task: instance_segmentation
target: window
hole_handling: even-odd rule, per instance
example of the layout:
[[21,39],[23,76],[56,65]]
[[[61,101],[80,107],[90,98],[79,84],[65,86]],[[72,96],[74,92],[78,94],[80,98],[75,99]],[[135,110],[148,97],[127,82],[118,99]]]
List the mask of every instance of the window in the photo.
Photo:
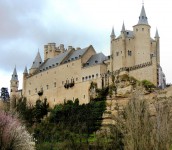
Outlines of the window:
[[94,78],[94,75],[92,75],[92,78]]
[[82,81],[84,81],[84,77],[82,77]]
[[76,81],[78,81],[78,78],[76,78]]
[[132,56],[132,51],[128,50],[128,56]]
[[29,91],[29,96],[31,93],[29,89]]
[[135,30],[138,31],[138,29]]
[[37,93],[37,88],[35,88],[35,93]]
[[119,56],[119,52],[116,52],[116,56]]
[[97,72],[96,77],[98,77],[98,73]]
[[142,28],[142,31],[144,31],[144,28]]
[[84,94],[84,98],[85,100],[85,96]]
[[54,82],[54,87],[56,87],[56,82]]
[[49,85],[46,85],[47,90],[49,87]]
[[64,81],[62,81],[62,86],[64,83]]

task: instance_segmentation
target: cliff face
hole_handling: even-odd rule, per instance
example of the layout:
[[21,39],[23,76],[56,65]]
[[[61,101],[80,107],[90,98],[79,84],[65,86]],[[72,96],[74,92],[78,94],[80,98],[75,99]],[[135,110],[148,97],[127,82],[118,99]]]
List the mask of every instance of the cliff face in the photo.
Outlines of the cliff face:
[[171,103],[170,101],[172,100],[172,86],[170,86],[164,89],[165,90],[158,89],[154,89],[150,91],[141,86],[136,87],[134,84],[134,86],[128,83],[128,81],[124,82],[119,82],[118,87],[116,90],[116,92],[114,91],[111,92],[111,95],[107,96],[106,103],[106,110],[103,115],[103,119],[102,126],[103,127],[110,125],[114,125],[115,124],[115,120],[114,117],[117,116],[119,111],[124,109],[128,102],[132,97],[134,92],[135,92],[139,89],[141,89],[142,92],[140,93],[142,98],[146,100],[151,111],[151,115],[155,115],[155,104],[159,102],[160,103],[166,103],[167,101]]

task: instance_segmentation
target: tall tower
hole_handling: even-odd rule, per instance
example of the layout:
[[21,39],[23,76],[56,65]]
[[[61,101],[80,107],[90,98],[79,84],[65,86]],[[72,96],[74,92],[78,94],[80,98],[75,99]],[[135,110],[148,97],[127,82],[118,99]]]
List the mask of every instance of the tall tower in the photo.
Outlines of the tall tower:
[[110,49],[110,64],[111,68],[110,66],[111,71],[110,69],[111,73],[113,70],[113,52],[115,39],[116,35],[115,37],[114,27],[113,26],[112,31],[110,36],[111,40],[110,43],[111,41],[110,46],[111,44]]
[[12,77],[10,81],[10,108],[14,108],[16,104],[16,99],[18,96],[18,90],[19,82],[17,73],[16,68],[15,66],[12,76]]
[[156,52],[157,64],[160,65],[160,39],[159,34],[157,28],[156,31],[155,37],[156,45]]
[[144,5],[142,5],[141,14],[140,12],[139,20],[137,25],[133,26],[134,35],[135,39],[135,65],[141,64],[147,62],[151,61],[150,60],[150,28],[151,28],[149,24],[148,23],[148,19],[146,15]]
[[23,73],[23,86],[22,91],[23,95],[25,95],[26,85],[26,80],[28,75],[28,71],[26,66],[25,69]]

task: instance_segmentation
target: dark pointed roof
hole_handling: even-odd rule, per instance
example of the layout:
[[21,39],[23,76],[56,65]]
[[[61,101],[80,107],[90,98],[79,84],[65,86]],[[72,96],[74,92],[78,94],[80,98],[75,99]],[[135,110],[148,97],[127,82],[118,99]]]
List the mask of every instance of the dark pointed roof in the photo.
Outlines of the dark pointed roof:
[[114,28],[115,27],[112,28],[111,37],[115,37]]
[[148,25],[148,20],[146,19],[148,19],[146,15],[144,5],[142,5],[141,13],[140,14],[138,24],[144,24]]
[[18,77],[16,69],[16,67],[15,67],[13,72],[11,80],[15,80],[18,81]]
[[28,74],[28,71],[26,66],[25,69],[23,73],[24,74]]
[[125,32],[125,25],[123,21],[122,29],[121,32]]
[[39,67],[42,63],[42,61],[39,51],[38,52],[35,58],[35,59],[31,68],[39,68]]
[[159,38],[158,28],[157,30],[156,28],[155,38]]

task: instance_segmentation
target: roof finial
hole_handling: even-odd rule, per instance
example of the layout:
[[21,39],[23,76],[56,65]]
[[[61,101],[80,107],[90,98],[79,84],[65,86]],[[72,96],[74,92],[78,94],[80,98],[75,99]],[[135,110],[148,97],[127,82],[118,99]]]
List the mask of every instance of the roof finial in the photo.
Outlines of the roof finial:
[[142,5],[144,5],[144,0],[142,0]]

